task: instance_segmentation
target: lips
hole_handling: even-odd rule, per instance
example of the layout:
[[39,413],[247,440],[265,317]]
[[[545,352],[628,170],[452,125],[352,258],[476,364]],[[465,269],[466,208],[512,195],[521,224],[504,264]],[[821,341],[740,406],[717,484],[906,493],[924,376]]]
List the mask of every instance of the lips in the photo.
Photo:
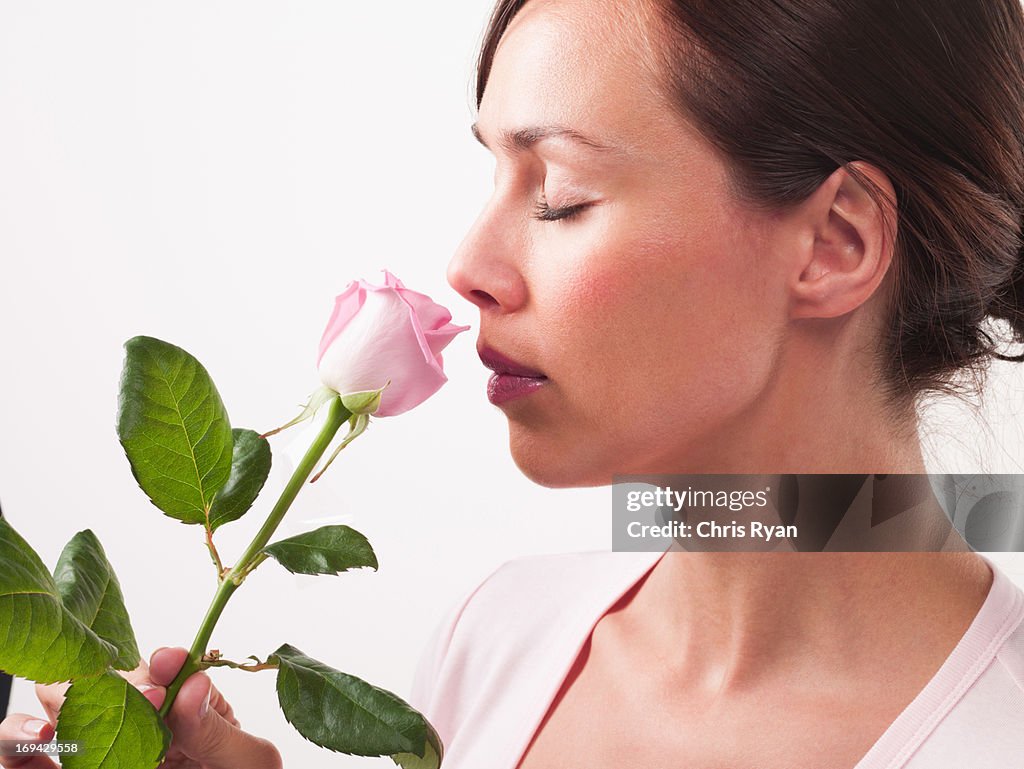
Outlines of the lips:
[[544,388],[548,378],[541,372],[530,368],[486,346],[480,346],[477,353],[484,365],[493,372],[487,383],[487,396],[492,404],[499,405]]
[[541,379],[548,379],[543,373],[529,368],[505,356],[489,347],[483,346],[478,349],[478,354],[484,366],[498,374],[506,374],[514,376]]

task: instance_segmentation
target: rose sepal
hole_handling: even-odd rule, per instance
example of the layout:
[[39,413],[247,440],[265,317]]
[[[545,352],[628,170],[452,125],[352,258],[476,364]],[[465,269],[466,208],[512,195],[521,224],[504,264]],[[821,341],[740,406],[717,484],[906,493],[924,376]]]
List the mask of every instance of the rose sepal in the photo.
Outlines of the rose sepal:
[[301,422],[312,418],[316,414],[320,407],[339,394],[336,391],[324,385],[322,385],[311,394],[307,404],[303,407],[303,411],[295,418],[287,423],[263,434],[260,437],[265,439]]
[[315,482],[327,469],[342,450],[366,430],[370,420],[369,414],[363,413],[358,414],[354,414],[348,419],[349,428],[348,432],[320,471],[315,474],[310,480],[310,483]]
[[377,389],[350,393],[341,395],[342,404],[354,415],[362,414],[371,415],[375,413],[380,407],[382,393],[391,383],[391,379],[388,379],[382,387]]

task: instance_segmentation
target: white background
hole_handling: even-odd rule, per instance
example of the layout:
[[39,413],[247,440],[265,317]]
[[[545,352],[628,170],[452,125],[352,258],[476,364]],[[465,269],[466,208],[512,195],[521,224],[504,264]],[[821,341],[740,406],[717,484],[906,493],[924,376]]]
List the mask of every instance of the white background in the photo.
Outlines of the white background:
[[[368,536],[380,557],[380,571],[329,577],[294,577],[268,561],[232,599],[211,644],[232,659],[268,654],[283,642],[406,697],[421,646],[444,610],[503,561],[521,554],[609,548],[609,489],[549,490],[523,479],[508,456],[505,417],[485,399],[486,373],[474,353],[477,311],[446,286],[444,266],[489,193],[493,161],[470,136],[472,67],[491,0],[430,3],[132,2],[7,2],[0,5],[0,326],[4,362],[0,420],[0,499],[10,521],[52,566],[67,539],[86,526],[96,531],[118,571],[143,652],[161,645],[188,646],[215,586],[201,531],[160,515],[136,487],[113,428],[123,342],[137,333],[161,337],[194,353],[213,375],[235,425],[264,431],[290,419],[317,384],[314,353],[335,296],[355,276],[378,282],[381,266],[453,309],[456,322],[472,324],[444,353],[451,381],[425,405],[399,418],[378,420],[320,481],[301,494],[281,533],[297,533],[329,520],[350,523]],[[924,436],[931,471],[1024,472],[1024,369],[996,368],[980,423],[960,406],[944,404],[929,413]],[[248,730],[275,741],[289,767],[392,766],[387,759],[359,760],[333,754],[304,741],[285,721],[276,704],[271,673],[212,672]],[[283,484],[289,455],[309,443],[308,428],[272,438],[279,462],[255,510],[217,535],[228,562],[248,542]],[[16,681],[12,710],[38,712],[31,686]],[[1024,583],[1024,558],[994,557]]]

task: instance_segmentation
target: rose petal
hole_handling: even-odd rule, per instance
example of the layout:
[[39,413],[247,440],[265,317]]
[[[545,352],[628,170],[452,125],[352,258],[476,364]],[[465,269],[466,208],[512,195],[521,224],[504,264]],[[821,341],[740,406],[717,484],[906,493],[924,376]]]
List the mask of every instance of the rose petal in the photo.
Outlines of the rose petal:
[[402,297],[408,302],[415,312],[421,326],[425,330],[434,330],[439,329],[451,321],[452,317],[449,311],[444,307],[436,303],[424,294],[408,289],[402,288],[398,290]]
[[336,297],[333,311],[320,341],[317,361],[318,365],[328,347],[330,346],[338,335],[358,313],[363,303],[365,294],[360,290],[362,281],[351,281],[343,292]]
[[407,290],[396,290],[396,294],[408,308],[410,321],[425,360],[444,378],[443,381],[447,380],[440,365],[437,364],[435,357],[435,352],[429,344],[423,329],[418,319],[415,306],[411,303],[407,294],[414,293]]
[[396,288],[404,288],[403,282],[385,268],[381,271],[383,271],[385,275],[385,287]]
[[468,330],[471,326],[458,326],[450,323],[437,330],[428,330],[424,331],[427,343],[432,351],[439,361],[441,352],[454,338],[459,333]]

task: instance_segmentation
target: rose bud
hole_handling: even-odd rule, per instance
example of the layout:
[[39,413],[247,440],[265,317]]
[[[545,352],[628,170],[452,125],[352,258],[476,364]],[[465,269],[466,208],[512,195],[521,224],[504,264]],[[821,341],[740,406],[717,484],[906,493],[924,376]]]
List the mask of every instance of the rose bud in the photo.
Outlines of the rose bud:
[[406,288],[400,280],[385,269],[385,284],[377,287],[363,280],[352,281],[336,298],[333,312],[319,344],[318,368],[322,386],[311,395],[301,414],[287,424],[263,434],[267,437],[313,416],[321,406],[339,394],[355,415],[395,416],[411,409],[435,393],[447,380],[443,370],[442,351],[457,334],[470,328],[453,324],[448,310],[421,293]]
[[442,351],[456,335],[470,327],[453,325],[449,311],[423,294],[406,288],[399,279],[385,269],[385,284],[377,287],[362,280],[354,281],[336,298],[333,312],[320,342],[318,364],[321,383],[342,395],[383,389],[375,416],[394,416],[410,410],[435,393],[447,380],[443,370]]

